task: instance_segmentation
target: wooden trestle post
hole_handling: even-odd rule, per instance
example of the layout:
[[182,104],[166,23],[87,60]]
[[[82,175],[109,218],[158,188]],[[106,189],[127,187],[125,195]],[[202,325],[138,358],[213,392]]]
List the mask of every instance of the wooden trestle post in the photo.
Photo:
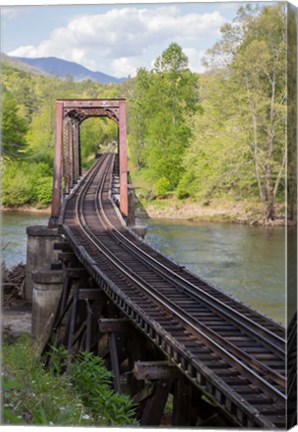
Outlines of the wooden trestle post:
[[99,318],[98,323],[100,333],[108,333],[108,340],[110,359],[110,364],[113,371],[114,377],[114,388],[117,392],[121,393],[120,370],[120,365],[123,359],[123,346],[124,340],[122,335],[128,332],[128,323],[127,319],[119,318]]
[[191,426],[195,424],[197,413],[194,413],[192,402],[192,390],[193,386],[183,377],[178,378],[174,383],[173,396],[173,416],[172,420],[173,426]]
[[168,397],[171,388],[172,382],[171,380],[160,380],[154,383],[153,391],[149,398],[146,401],[142,414],[140,421],[141,425],[152,426],[160,426],[161,420]]

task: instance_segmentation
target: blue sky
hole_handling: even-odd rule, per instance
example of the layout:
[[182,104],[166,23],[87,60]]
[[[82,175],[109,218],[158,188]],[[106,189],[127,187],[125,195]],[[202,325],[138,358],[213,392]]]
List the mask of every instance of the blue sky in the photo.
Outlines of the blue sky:
[[13,6],[1,7],[2,41],[1,51],[10,55],[29,57],[43,57],[54,56],[79,63],[93,70],[98,70],[116,76],[134,75],[138,67],[150,68],[158,55],[173,41],[177,42],[188,56],[190,68],[198,72],[202,71],[202,58],[206,50],[220,38],[220,27],[226,22],[231,21],[242,3],[223,2],[225,3],[177,3],[102,5],[33,6]]

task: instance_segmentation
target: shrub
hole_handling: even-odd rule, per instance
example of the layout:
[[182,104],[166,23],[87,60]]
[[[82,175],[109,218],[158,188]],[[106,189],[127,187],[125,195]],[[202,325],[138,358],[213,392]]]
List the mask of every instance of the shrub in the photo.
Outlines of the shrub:
[[165,177],[161,177],[157,182],[155,186],[157,196],[160,197],[165,196],[170,190],[170,181]]
[[111,389],[113,374],[104,367],[102,359],[90,353],[82,353],[77,356],[76,361],[69,366],[69,371],[74,381],[74,385],[77,390],[81,392],[84,404],[91,409],[92,414],[99,423],[110,426],[127,426],[136,425],[134,406],[130,398],[126,395],[116,393]]
[[9,207],[10,206],[22,205],[33,201],[33,189],[32,184],[30,179],[22,168],[17,162],[9,162],[5,168],[4,168],[2,180],[2,204]]
[[80,393],[75,392],[70,378],[67,374],[61,375],[54,374],[52,370],[46,370],[43,366],[39,359],[32,351],[30,338],[27,335],[18,339],[15,344],[4,344],[2,354],[2,370],[3,408],[3,424],[59,425],[65,425],[80,426],[94,425],[94,420],[89,410],[83,405]]
[[195,195],[194,190],[195,186],[194,183],[195,177],[192,171],[188,172],[185,172],[179,182],[177,188],[177,197],[180,199],[189,198],[187,197],[193,196]]
[[2,204],[7,207],[20,206],[26,204],[33,204],[37,203],[46,206],[51,202],[52,192],[52,177],[50,167],[44,162],[12,161],[6,161],[3,168],[2,187]]
[[52,185],[53,181],[52,177],[46,177],[40,179],[35,189],[36,193],[36,197],[39,203],[43,206],[45,206],[49,205],[52,199]]

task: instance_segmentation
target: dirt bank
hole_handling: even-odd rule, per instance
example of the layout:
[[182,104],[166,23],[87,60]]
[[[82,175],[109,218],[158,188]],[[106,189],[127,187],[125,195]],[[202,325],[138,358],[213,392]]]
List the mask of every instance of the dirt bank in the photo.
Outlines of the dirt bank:
[[277,218],[273,221],[269,221],[264,218],[264,214],[262,206],[258,203],[242,202],[237,203],[218,200],[213,201],[204,205],[186,200],[184,201],[173,199],[164,199],[144,202],[142,204],[148,217],[154,219],[177,219],[193,221],[220,222],[225,222],[242,224],[261,225],[283,226],[286,223],[283,215],[284,205],[277,206]]
[[29,205],[25,205],[21,206],[7,207],[1,206],[0,209],[3,212],[13,212],[28,213],[32,213],[50,215],[51,213],[51,207],[43,208],[41,208],[39,209]]

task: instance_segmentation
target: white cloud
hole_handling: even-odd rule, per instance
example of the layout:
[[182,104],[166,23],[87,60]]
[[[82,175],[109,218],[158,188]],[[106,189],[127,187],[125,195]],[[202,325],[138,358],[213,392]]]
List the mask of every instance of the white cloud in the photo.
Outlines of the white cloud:
[[122,77],[133,76],[138,66],[133,59],[130,59],[126,57],[116,58],[112,63],[112,67],[116,74],[116,71],[118,75]]
[[184,48],[183,50],[184,52],[187,56],[189,60],[189,68],[193,70],[200,73],[204,72],[204,68],[202,64],[202,60],[205,53],[205,51],[199,51],[193,48]]
[[155,58],[173,41],[177,42],[183,47],[188,47],[185,52],[189,52],[192,69],[199,72],[201,55],[199,47],[206,37],[214,38],[219,34],[219,29],[224,22],[224,18],[217,11],[203,14],[193,13],[183,14],[178,7],[169,5],[155,8],[145,8],[129,7],[115,8],[103,14],[85,15],[73,18],[67,26],[55,29],[47,40],[42,41],[38,46],[22,46],[9,53],[9,55],[29,57],[37,57],[54,56],[79,63],[94,70],[98,70],[118,76],[133,75],[138,67],[143,66],[149,67],[150,63]]

